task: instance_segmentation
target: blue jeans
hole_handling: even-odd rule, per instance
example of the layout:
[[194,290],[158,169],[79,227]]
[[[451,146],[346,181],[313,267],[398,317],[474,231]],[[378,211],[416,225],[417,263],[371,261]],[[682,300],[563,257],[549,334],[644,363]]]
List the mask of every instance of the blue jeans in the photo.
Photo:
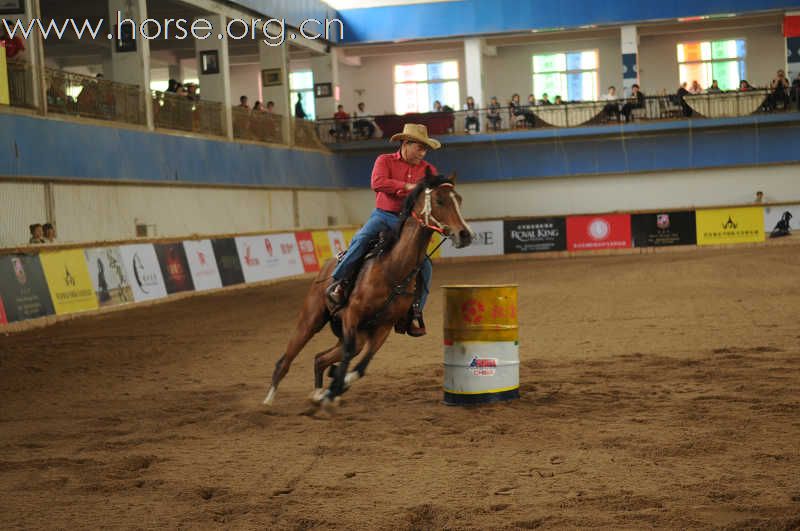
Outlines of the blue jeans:
[[[351,277],[355,265],[366,253],[369,242],[377,238],[380,232],[395,229],[399,222],[398,216],[375,208],[363,227],[355,234],[345,255],[332,274],[335,281]],[[424,307],[429,293],[432,274],[432,265],[427,256],[423,262],[421,270],[423,281],[423,287],[420,299],[420,308]]]

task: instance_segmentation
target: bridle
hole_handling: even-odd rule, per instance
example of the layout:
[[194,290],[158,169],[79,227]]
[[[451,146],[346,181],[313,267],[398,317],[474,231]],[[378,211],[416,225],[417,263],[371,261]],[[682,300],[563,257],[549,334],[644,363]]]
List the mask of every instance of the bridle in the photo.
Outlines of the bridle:
[[[450,228],[435,218],[432,213],[432,200],[431,198],[434,188],[426,187],[425,192],[424,206],[420,212],[412,211],[412,217],[418,221],[423,227],[443,235],[447,237],[446,230]],[[449,194],[452,200],[459,218],[463,226],[469,227],[461,214],[459,206],[453,190]],[[443,183],[435,188],[447,187],[453,189],[454,185],[451,183]]]

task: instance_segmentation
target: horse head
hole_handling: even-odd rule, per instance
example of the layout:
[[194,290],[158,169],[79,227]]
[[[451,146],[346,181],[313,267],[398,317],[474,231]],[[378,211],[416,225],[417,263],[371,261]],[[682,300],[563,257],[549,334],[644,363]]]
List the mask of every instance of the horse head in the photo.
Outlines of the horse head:
[[461,213],[462,198],[455,190],[456,173],[454,172],[446,177],[434,174],[428,169],[425,178],[409,196],[407,205],[410,209],[410,215],[419,221],[421,225],[450,239],[457,248],[462,248],[471,244],[474,234]]

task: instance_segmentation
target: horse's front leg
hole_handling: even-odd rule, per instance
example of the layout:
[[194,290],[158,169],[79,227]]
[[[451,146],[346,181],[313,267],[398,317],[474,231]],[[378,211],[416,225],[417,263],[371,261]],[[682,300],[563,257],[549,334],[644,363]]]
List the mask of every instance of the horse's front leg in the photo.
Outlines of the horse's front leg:
[[342,344],[342,360],[336,368],[333,379],[323,401],[325,403],[334,400],[344,392],[345,385],[345,381],[350,361],[357,355],[357,332],[355,326],[343,327]]
[[374,356],[386,341],[391,332],[393,325],[389,324],[377,328],[368,339],[368,346],[365,354],[356,366],[354,371],[348,372],[345,377],[346,388],[349,388],[351,384],[365,375],[366,369]]

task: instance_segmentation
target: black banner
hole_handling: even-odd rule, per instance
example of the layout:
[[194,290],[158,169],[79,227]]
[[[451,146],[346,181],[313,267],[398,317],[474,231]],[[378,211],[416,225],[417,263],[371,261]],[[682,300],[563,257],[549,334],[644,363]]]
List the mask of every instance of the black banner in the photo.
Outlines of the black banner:
[[226,239],[220,239],[212,240],[212,244],[220,275],[223,286],[235,285],[244,283],[244,278],[242,268],[240,263],[235,240],[231,238]]
[[194,291],[194,286],[184,248],[182,243],[172,243],[170,244],[155,244],[154,247],[157,256],[167,292],[169,294],[186,291]]
[[633,247],[647,247],[681,245],[696,245],[696,219],[694,211],[679,211],[677,212],[669,212],[649,214],[635,214],[631,216],[632,241]]
[[40,317],[53,314],[54,310],[44,274],[38,256],[34,255],[13,255],[0,257],[0,297],[8,323]]
[[533,219],[504,220],[504,248],[506,254],[554,251],[562,251],[566,249],[566,218],[531,218]]

